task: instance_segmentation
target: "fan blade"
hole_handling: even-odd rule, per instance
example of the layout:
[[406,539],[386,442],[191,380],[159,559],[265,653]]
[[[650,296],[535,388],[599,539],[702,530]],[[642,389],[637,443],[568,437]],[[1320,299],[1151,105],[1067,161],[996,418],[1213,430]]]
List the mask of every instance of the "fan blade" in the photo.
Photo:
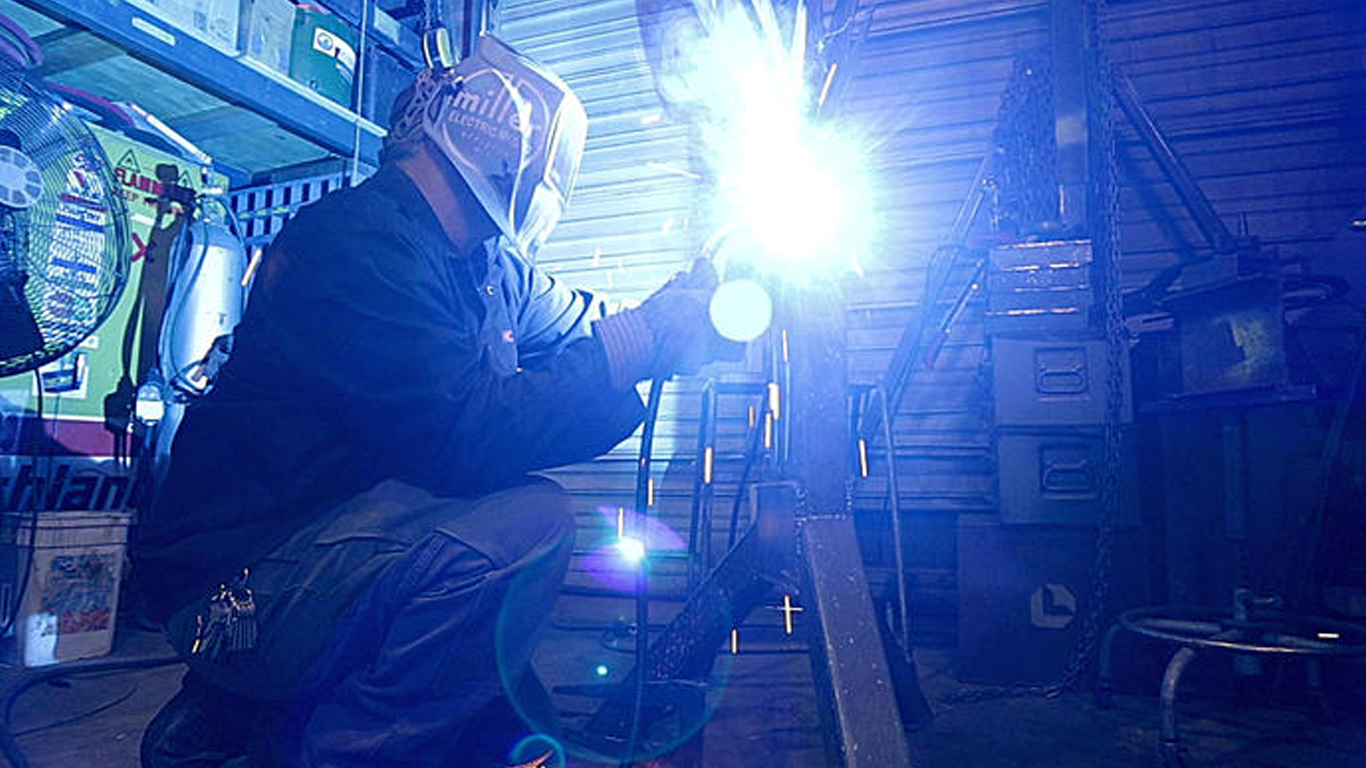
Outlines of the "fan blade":
[[22,151],[40,168],[48,168],[57,164],[76,147],[68,131],[63,130],[61,115],[51,103],[35,98],[30,98],[0,119],[0,130],[7,130],[19,138]]

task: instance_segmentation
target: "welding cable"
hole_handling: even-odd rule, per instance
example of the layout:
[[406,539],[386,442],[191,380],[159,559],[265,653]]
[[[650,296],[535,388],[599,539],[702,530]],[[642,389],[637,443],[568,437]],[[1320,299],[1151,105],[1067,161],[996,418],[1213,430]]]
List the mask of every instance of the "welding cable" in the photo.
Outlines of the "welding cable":
[[[620,767],[625,768],[632,764],[638,745],[642,724],[648,674],[648,645],[649,623],[648,571],[649,553],[647,548],[645,557],[641,559],[636,576],[636,641],[635,656],[636,678],[631,722]],[[652,380],[647,400],[647,411],[641,435],[635,499],[638,525],[637,529],[642,545],[646,544],[649,495],[650,467],[653,440],[666,378],[660,377]]]
[[121,694],[98,705],[84,711],[52,721],[13,732],[13,737],[18,738],[74,724],[95,716],[116,707],[132,698],[139,691],[138,683],[133,683]]
[[174,655],[124,659],[103,659],[92,661],[81,661],[63,664],[41,671],[21,680],[4,691],[0,699],[0,750],[13,768],[29,768],[30,764],[17,743],[15,734],[11,726],[14,707],[18,700],[24,693],[38,685],[52,679],[71,675],[156,668],[181,663],[183,659]]
[[[18,578],[18,587],[12,597],[11,605],[7,606],[7,613],[0,625],[0,638],[14,629],[18,614],[22,608],[24,596],[28,588],[34,561],[42,492],[40,488],[35,485],[30,498],[30,510],[28,538],[27,542],[28,560]],[[35,369],[36,413],[35,418],[37,423],[40,443],[46,435],[44,424],[44,387],[40,370]],[[36,484],[39,478],[39,446],[35,446],[35,451],[31,457],[31,471]],[[18,549],[18,530],[15,534],[15,548]],[[16,550],[15,563],[17,568],[19,560]],[[18,429],[22,437],[22,419]],[[48,467],[49,477],[52,469],[50,463]]]
[[735,546],[738,535],[738,523],[744,495],[744,488],[748,482],[759,455],[762,436],[764,432],[764,421],[767,414],[771,413],[768,406],[769,398],[766,393],[761,399],[761,404],[756,410],[756,417],[744,458],[744,462],[732,506],[728,528],[727,547],[728,551]]

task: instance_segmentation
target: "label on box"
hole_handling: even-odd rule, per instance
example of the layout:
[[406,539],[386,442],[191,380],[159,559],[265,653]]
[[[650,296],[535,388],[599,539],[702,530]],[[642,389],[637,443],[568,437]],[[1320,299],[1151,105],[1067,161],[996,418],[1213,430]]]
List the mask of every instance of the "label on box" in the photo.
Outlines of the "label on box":
[[314,50],[334,58],[339,72],[349,82],[354,76],[356,61],[356,53],[349,43],[323,28],[314,29],[313,42]]

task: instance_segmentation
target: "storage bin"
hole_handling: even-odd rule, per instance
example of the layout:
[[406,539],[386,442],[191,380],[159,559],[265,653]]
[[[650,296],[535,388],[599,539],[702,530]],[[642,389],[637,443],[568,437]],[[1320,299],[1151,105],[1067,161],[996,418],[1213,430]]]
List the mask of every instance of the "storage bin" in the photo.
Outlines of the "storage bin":
[[293,33],[289,76],[307,87],[344,106],[350,107],[357,63],[355,44],[355,33],[344,20],[316,6],[300,5],[296,12]]
[[16,604],[14,596],[23,587],[12,626],[12,659],[29,667],[106,655],[112,649],[120,584],[131,515],[124,513],[96,512],[51,512],[38,514],[35,535],[32,516],[24,514],[5,514],[3,526],[4,538],[0,548],[0,593],[6,613]]

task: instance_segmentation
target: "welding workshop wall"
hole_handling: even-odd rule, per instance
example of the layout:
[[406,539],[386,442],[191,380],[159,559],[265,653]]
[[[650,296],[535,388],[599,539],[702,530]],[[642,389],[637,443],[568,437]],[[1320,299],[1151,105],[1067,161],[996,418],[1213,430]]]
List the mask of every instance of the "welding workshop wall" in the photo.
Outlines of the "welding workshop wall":
[[[1272,0],[1126,0],[1105,5],[1112,60],[1132,77],[1150,110],[1230,228],[1244,226],[1288,258],[1311,258],[1366,198],[1364,34],[1352,0],[1319,0],[1290,4]],[[869,384],[879,380],[924,288],[929,255],[946,237],[996,131],[999,109],[1018,56],[1047,46],[1049,2],[920,0],[871,4],[872,24],[842,106],[874,134],[872,162],[880,187],[878,254],[847,284],[850,382]],[[687,262],[707,233],[696,223],[696,165],[685,130],[669,122],[652,87],[632,1],[508,0],[497,7],[496,31],[561,73],[582,97],[591,119],[588,147],[573,204],[541,260],[552,271],[618,298],[636,299]],[[913,628],[921,640],[952,642],[956,622],[959,520],[992,523],[1001,511],[982,300],[974,297],[952,327],[931,369],[916,372],[896,420],[895,435],[913,605]],[[1206,248],[1171,190],[1130,129],[1120,127],[1122,265],[1126,290],[1141,285],[1182,254]],[[667,391],[656,456],[672,458],[657,467],[655,513],[686,537],[700,380],[680,380]],[[574,494],[586,545],[610,533],[617,506],[631,495],[636,447],[632,440],[601,460],[556,475]],[[870,446],[870,477],[856,487],[855,504],[874,585],[888,578],[892,561],[884,483],[885,449]],[[745,424],[744,405],[722,403],[716,463],[719,508],[725,509],[738,477]],[[655,585],[664,593],[682,586],[665,575]],[[744,379],[739,367],[722,375]]]
[[[497,7],[494,31],[515,47],[540,60],[566,80],[585,105],[590,121],[587,145],[572,200],[564,218],[537,259],[540,266],[574,285],[602,292],[617,301],[640,301],[676,272],[689,266],[708,234],[695,227],[696,183],[686,130],[666,120],[642,47],[635,1],[568,2],[564,0],[508,0]],[[691,447],[696,435],[699,379],[679,378],[665,390],[654,455],[678,459],[656,464],[655,506],[650,511],[686,540],[692,482]],[[615,534],[618,508],[632,499],[639,432],[602,459],[553,473],[572,494],[580,526],[579,549],[590,549]],[[657,552],[653,568],[655,594],[682,593],[682,562]],[[590,586],[593,582],[574,561],[568,584]]]
[[[1111,3],[1112,53],[1228,228],[1260,238],[1263,256],[1280,261],[1289,286],[1301,274],[1351,277],[1356,284],[1347,298],[1361,305],[1361,275],[1344,271],[1340,253],[1350,220],[1366,205],[1366,9],[1354,0],[1219,2],[1204,0],[1167,3],[1144,0]],[[1213,449],[1230,427],[1229,416],[1213,412],[1168,414],[1149,420],[1163,449],[1161,464],[1145,468],[1144,507],[1158,507],[1164,551],[1154,553],[1170,601],[1209,604],[1226,602],[1236,579],[1265,595],[1294,591],[1281,541],[1314,513],[1328,410],[1303,402],[1247,409],[1232,426],[1242,448]],[[1142,287],[1158,270],[1180,258],[1211,253],[1186,211],[1132,130],[1120,133],[1120,163],[1124,177],[1120,216],[1126,288]],[[1357,346],[1359,318],[1341,309],[1304,307],[1293,291],[1286,294],[1285,365],[1293,385],[1312,383],[1320,397],[1340,399],[1349,362]],[[1242,541],[1219,543],[1215,510],[1226,509],[1229,482],[1243,485],[1233,502],[1245,525],[1228,536]],[[1185,270],[1177,287],[1197,285],[1227,276],[1229,260]],[[1323,569],[1343,560],[1348,537],[1336,537],[1320,554]],[[1157,335],[1138,318],[1131,322],[1149,339]],[[1243,460],[1226,469],[1223,461],[1240,449]],[[1138,380],[1139,402],[1155,395]],[[1332,603],[1333,576],[1326,576],[1325,594]]]

